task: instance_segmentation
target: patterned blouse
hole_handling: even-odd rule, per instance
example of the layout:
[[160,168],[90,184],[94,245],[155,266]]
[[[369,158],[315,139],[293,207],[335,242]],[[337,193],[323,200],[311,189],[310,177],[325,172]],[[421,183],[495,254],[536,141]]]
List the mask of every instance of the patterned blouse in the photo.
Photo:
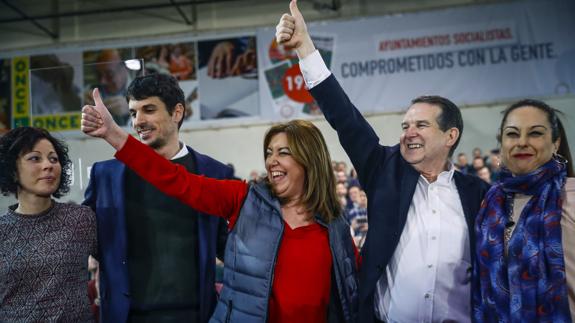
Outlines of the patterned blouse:
[[15,212],[17,205],[10,206],[7,214],[0,216],[0,321],[15,322],[94,322],[90,309],[87,288],[89,274],[87,268],[89,255],[96,256],[97,246],[96,221],[94,212],[88,207],[71,204],[64,204],[53,201],[52,206],[47,210],[37,215],[23,215]]

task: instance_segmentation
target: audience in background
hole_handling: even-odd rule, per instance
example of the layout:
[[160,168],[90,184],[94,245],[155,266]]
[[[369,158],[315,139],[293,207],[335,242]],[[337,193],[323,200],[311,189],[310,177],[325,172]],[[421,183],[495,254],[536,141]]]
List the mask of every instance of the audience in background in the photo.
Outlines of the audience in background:
[[477,175],[479,170],[485,166],[485,162],[483,158],[484,157],[474,157],[473,161],[472,162],[472,166],[471,173],[469,174],[476,175]]
[[492,182],[494,182],[498,181],[500,172],[500,149],[496,148],[497,149],[493,149],[490,151],[489,162],[489,166],[491,173],[491,178]]
[[346,185],[344,183],[338,182],[336,185],[336,194],[338,201],[340,205],[344,211],[346,209],[348,204],[348,200],[347,196],[348,192]]
[[491,173],[488,167],[486,166],[482,166],[477,172],[477,176],[489,184],[493,183],[492,182],[491,177]]
[[[500,168],[500,150],[497,148],[490,150],[489,156],[480,156],[481,149],[477,148],[473,149],[473,156],[474,156],[472,165],[467,164],[467,157],[464,152],[460,152],[457,156],[457,158],[453,165],[463,174],[468,174],[477,176],[481,178],[489,184],[497,182],[499,178]],[[487,159],[489,163],[486,162]]]
[[360,187],[355,185],[353,186],[348,187],[348,197],[351,205],[350,207],[352,208],[359,204],[360,195],[359,197],[360,191]]
[[368,231],[368,215],[367,208],[368,202],[366,193],[362,190],[359,190],[359,196],[358,203],[348,213],[349,218],[352,231],[354,237],[354,241],[360,250],[363,245],[364,241]]
[[483,162],[487,162],[487,156],[484,156],[481,149],[482,148],[476,147],[472,150],[472,157],[473,159],[477,158],[481,158],[485,161]]
[[471,171],[471,167],[468,163],[467,155],[462,152],[457,155],[457,160],[455,164],[454,165],[461,173],[465,174],[469,174]]

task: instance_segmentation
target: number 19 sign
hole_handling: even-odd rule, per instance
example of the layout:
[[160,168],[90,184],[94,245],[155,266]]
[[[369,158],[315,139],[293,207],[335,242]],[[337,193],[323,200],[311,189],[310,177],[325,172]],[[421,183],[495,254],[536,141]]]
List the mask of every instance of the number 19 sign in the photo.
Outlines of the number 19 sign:
[[283,77],[282,82],[282,86],[284,91],[288,97],[297,102],[304,103],[312,103],[314,100],[307,88],[304,80],[300,70],[299,64],[294,64],[286,71]]

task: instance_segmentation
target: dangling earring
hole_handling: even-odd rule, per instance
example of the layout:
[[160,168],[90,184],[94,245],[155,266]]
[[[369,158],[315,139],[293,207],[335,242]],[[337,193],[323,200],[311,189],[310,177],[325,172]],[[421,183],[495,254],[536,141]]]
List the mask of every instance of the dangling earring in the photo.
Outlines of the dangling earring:
[[553,159],[558,163],[564,165],[568,163],[568,160],[560,154],[556,152],[554,152],[552,156]]

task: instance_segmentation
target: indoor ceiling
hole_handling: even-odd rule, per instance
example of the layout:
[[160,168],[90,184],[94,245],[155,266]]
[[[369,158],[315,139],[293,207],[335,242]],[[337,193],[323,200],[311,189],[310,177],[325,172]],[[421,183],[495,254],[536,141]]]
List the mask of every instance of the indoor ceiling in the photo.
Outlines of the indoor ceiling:
[[[128,38],[184,34],[190,32],[197,34],[210,32],[231,31],[275,24],[282,13],[288,11],[289,0],[101,0],[0,0],[0,49],[3,55],[12,52],[41,47],[65,46],[70,44]],[[346,18],[408,12],[482,3],[501,2],[501,0],[299,0],[299,6],[308,21]]]

